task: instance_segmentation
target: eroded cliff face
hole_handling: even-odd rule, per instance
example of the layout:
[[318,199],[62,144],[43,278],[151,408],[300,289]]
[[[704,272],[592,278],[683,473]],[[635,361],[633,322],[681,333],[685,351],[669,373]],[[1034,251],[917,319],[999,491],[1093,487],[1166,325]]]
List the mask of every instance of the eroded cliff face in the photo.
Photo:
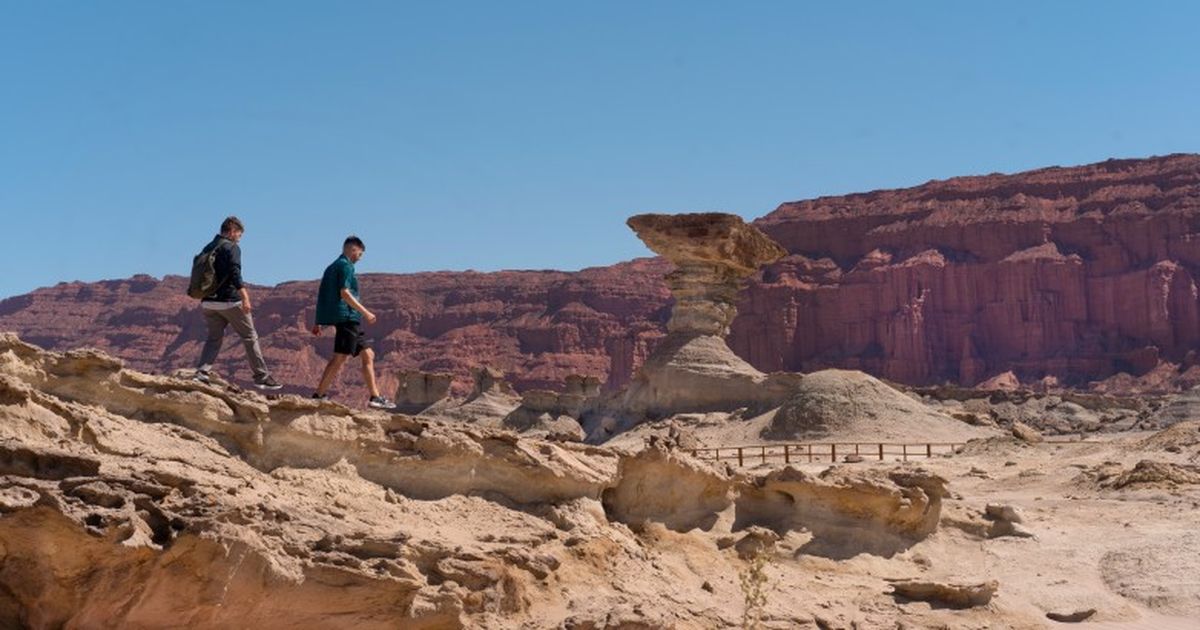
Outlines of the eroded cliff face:
[[759,369],[813,370],[822,367],[852,368],[909,384],[951,381],[969,386],[1011,369],[1024,383],[1050,377],[1077,387],[1124,372],[1130,375],[1117,384],[1132,390],[1195,383],[1194,351],[1200,336],[1196,275],[1200,268],[1200,155],[1177,155],[1143,160],[1113,160],[1085,167],[1044,169],[1020,174],[956,178],[915,187],[783,204],[754,224],[788,249],[790,256],[770,269],[743,294],[729,345]]
[[[808,371],[828,367],[856,369],[910,385],[949,382],[971,385],[1009,371],[1023,383],[1048,382],[1123,392],[1172,390],[1200,383],[1194,350],[1200,339],[1196,276],[1200,271],[1200,155],[1179,155],[1139,160],[1115,160],[1087,166],[952,179],[909,188],[786,203],[754,224],[791,254],[756,277],[740,292],[728,345],[758,371]],[[571,373],[597,377],[611,389],[627,383],[665,335],[672,296],[664,277],[672,266],[662,258],[641,260],[574,273],[550,272],[363,274],[363,290],[381,320],[370,332],[381,350],[385,389],[392,392],[398,370],[452,373],[459,395],[470,388],[469,368],[479,364],[501,368],[518,389],[559,389]],[[102,348],[145,370],[167,371],[193,363],[203,337],[202,324],[178,277],[157,280],[142,276],[120,281],[63,284],[0,302],[0,327],[57,350],[84,344]],[[259,290],[257,320],[267,355],[283,381],[310,387],[329,353],[329,339],[315,340],[304,332],[313,307],[315,282],[296,282]],[[245,372],[241,351],[231,339],[219,366],[227,373]],[[350,369],[342,391],[362,397]]]

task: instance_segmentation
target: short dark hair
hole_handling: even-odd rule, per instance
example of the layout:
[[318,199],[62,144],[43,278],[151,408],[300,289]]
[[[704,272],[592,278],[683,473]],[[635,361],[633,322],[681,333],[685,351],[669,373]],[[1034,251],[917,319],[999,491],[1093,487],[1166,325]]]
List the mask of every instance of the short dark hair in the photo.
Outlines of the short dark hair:
[[221,224],[220,231],[223,234],[228,233],[234,230],[245,232],[244,224],[238,217],[231,215],[224,219]]
[[365,251],[365,245],[361,239],[355,235],[351,235],[346,238],[344,242],[343,247],[353,246],[357,246]]

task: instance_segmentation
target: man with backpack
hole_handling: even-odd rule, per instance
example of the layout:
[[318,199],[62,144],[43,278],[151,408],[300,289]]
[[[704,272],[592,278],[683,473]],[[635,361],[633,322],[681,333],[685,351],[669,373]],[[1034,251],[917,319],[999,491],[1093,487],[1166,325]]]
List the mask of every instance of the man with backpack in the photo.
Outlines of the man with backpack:
[[195,379],[206,383],[210,381],[210,372],[221,348],[226,327],[231,325],[242,341],[252,370],[255,387],[266,390],[277,390],[283,387],[272,378],[265,363],[251,314],[252,306],[249,293],[242,281],[240,248],[238,244],[244,232],[244,225],[236,216],[229,216],[222,222],[219,234],[195,257],[188,292],[192,297],[201,299],[201,306],[207,329],[207,336],[196,370]]
[[327,392],[346,361],[352,357],[362,356],[362,375],[369,391],[368,407],[387,410],[395,406],[391,401],[380,395],[374,372],[374,352],[360,327],[364,318],[367,324],[373,324],[378,318],[360,302],[358,285],[354,264],[360,260],[365,252],[365,244],[356,236],[351,235],[344,241],[342,254],[325,269],[319,288],[316,311],[316,324],[312,330],[314,335],[320,335],[322,326],[335,326],[334,353],[324,370],[319,384],[312,398],[322,400],[328,397]]

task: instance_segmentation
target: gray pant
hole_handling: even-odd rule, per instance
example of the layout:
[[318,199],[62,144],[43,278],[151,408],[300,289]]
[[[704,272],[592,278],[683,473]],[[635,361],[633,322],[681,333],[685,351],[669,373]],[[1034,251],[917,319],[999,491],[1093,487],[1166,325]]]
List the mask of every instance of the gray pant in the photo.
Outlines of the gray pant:
[[230,324],[242,340],[255,379],[260,380],[269,375],[251,315],[245,312],[239,307],[220,309],[202,309],[207,329],[207,336],[197,369],[204,372],[210,371],[220,351],[226,326]]

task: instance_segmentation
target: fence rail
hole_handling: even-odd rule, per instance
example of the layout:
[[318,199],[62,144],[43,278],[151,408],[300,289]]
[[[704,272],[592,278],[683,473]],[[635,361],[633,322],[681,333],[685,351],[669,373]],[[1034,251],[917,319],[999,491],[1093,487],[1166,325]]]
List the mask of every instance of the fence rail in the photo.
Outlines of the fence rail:
[[836,462],[840,456],[856,455],[865,459],[876,459],[880,461],[907,461],[911,458],[928,458],[938,455],[952,454],[959,447],[964,445],[960,442],[816,442],[812,443],[800,443],[714,447],[691,449],[694,457],[712,461],[734,461],[740,466],[764,464],[775,460],[784,464],[801,463]]

